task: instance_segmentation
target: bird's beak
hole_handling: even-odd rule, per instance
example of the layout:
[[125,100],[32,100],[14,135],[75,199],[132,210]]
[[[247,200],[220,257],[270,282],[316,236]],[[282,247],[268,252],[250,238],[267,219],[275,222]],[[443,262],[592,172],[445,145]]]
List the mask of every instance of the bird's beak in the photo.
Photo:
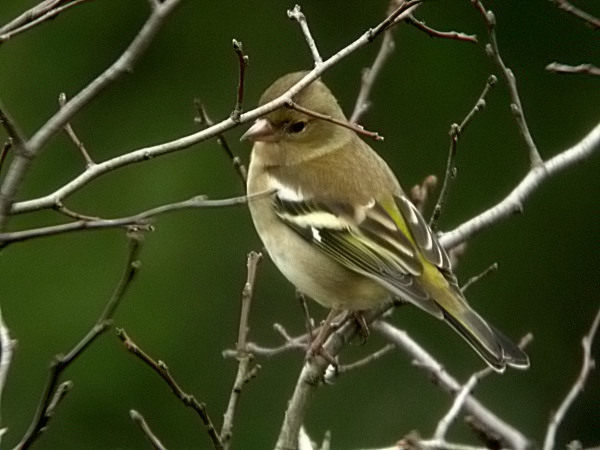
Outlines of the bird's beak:
[[277,134],[271,123],[265,118],[261,118],[256,121],[242,136],[240,139],[241,141],[248,140],[253,142],[258,141],[272,142],[277,140]]

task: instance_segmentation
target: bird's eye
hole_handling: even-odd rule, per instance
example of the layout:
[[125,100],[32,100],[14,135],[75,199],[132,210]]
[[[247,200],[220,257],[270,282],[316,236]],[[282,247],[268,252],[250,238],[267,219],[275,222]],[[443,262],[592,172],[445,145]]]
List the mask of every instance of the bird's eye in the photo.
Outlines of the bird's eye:
[[290,124],[288,130],[292,133],[298,133],[302,132],[305,128],[306,124],[304,121],[298,121]]

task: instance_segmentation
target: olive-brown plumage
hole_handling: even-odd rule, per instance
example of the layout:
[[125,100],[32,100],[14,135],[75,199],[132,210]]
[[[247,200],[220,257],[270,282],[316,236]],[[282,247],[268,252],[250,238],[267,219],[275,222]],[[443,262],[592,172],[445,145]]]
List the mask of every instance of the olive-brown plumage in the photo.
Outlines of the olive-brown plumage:
[[[438,318],[443,319],[463,337],[491,367],[501,372],[507,366],[528,367],[528,357],[505,336],[485,322],[469,305],[457,285],[447,254],[412,203],[407,198],[392,171],[381,157],[352,130],[325,120],[307,115],[294,109],[283,107],[259,119],[242,137],[254,142],[248,176],[248,194],[272,190],[274,194],[250,201],[249,206],[255,227],[269,254],[280,271],[302,292],[328,308],[357,311],[370,308],[398,297],[417,306]],[[315,81],[295,96],[294,101],[306,109],[340,120],[346,119],[334,96],[321,81]],[[284,75],[267,89],[259,101],[261,105],[278,98],[305,76],[305,71]]]

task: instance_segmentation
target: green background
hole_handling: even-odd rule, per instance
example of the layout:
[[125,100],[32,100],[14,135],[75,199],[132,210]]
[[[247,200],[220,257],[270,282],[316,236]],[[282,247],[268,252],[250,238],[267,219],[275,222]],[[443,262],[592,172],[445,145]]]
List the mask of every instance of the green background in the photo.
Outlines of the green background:
[[[515,339],[530,331],[536,336],[529,349],[532,369],[488,377],[475,392],[484,403],[534,441],[542,443],[550,413],[558,406],[581,368],[581,340],[599,306],[599,162],[597,154],[545,183],[525,204],[523,214],[503,222],[473,239],[456,272],[463,281],[497,261],[501,270],[469,290],[470,302],[488,319]],[[246,110],[255,105],[261,92],[280,74],[313,67],[311,57],[297,24],[285,16],[291,2],[182,1],[132,73],[119,79],[71,122],[96,162],[195,132],[193,100],[200,97],[213,119],[227,118],[234,104],[238,67],[230,40],[241,40],[250,58],[246,82]],[[188,210],[157,218],[142,250],[142,269],[114,318],[150,354],[166,362],[183,388],[204,402],[219,428],[237,366],[220,353],[235,344],[247,252],[261,247],[244,206],[217,210]],[[48,364],[54,354],[67,351],[96,321],[120,276],[126,255],[126,238],[121,230],[76,233],[10,245],[0,253],[0,299],[4,318],[18,344],[2,399],[2,426],[8,428],[1,448],[13,447],[28,427],[46,380]],[[478,34],[480,44],[434,39],[404,24],[396,32],[397,49],[372,92],[373,107],[362,123],[386,137],[384,143],[373,143],[408,188],[430,174],[442,175],[449,146],[449,124],[461,120],[477,99],[489,74],[498,72],[483,50],[488,38],[481,18],[467,0],[425,3],[416,14],[434,28]],[[35,448],[62,449],[149,448],[144,438],[128,416],[128,409],[138,409],[168,448],[211,448],[199,419],[179,403],[159,377],[126,352],[110,330],[63,374],[75,384]],[[599,78],[586,75],[559,76],[543,70],[548,62],[600,64],[598,34],[545,0],[509,0],[493,4],[502,56],[515,73],[530,127],[544,159],[578,142],[600,118]],[[0,45],[0,99],[26,135],[30,136],[56,111],[59,92],[73,96],[118,57],[138,31],[149,11],[148,1],[103,0],[81,4],[53,20]],[[428,437],[452,402],[398,351],[319,390],[310,407],[306,427],[316,440],[331,429],[334,449],[389,445],[413,429]],[[218,199],[243,194],[243,187],[219,145],[213,140],[177,153],[115,171],[87,185],[64,203],[83,214],[118,217],[202,194]],[[446,231],[501,200],[528,170],[527,151],[510,114],[507,90],[501,81],[459,144],[458,171],[440,226]],[[264,369],[244,390],[235,421],[233,448],[272,448],[304,356],[299,352],[258,360]],[[323,56],[329,56],[382,20],[386,2],[306,1],[301,4]],[[279,321],[293,334],[303,331],[303,320],[291,287],[268,260],[261,264],[250,320],[250,339],[269,346],[282,342],[271,326]],[[410,331],[448,370],[463,381],[483,364],[449,328],[416,310],[405,308],[394,312],[391,322]],[[84,162],[64,133],[51,140],[28,174],[18,199],[29,199],[51,192],[84,171]],[[576,438],[588,446],[600,443],[600,374],[595,370],[558,432],[558,447]],[[362,68],[369,65],[378,49],[379,40],[342,61],[323,76],[348,114],[354,106]],[[15,217],[8,223],[11,230],[62,222],[65,218],[49,211]],[[3,25],[36,1],[2,0],[0,21]],[[341,362],[349,362],[380,347],[380,338],[374,334],[367,344],[344,350]],[[226,134],[235,152],[247,162],[249,147],[237,141],[246,125]],[[462,422],[452,428],[451,440],[476,442]],[[598,2],[582,1],[579,6],[599,16]],[[325,312],[311,303],[313,313],[320,318]],[[593,353],[600,357],[598,338]]]

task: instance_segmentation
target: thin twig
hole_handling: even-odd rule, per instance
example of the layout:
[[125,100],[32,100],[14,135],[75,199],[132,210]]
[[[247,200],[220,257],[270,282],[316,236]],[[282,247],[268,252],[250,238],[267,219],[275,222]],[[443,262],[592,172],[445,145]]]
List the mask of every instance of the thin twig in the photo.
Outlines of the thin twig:
[[600,28],[600,20],[588,13],[578,8],[573,5],[567,0],[552,0],[559,8],[566,12],[571,14],[584,22],[588,26],[594,29]]
[[477,35],[471,35],[460,32],[451,31],[449,32],[440,31],[427,26],[424,22],[417,19],[411,14],[406,20],[407,23],[414,26],[418,29],[427,33],[430,37],[447,39],[463,41],[473,43],[477,43]]
[[450,426],[455,420],[462,409],[467,398],[471,394],[479,380],[493,372],[492,369],[488,367],[476,373],[469,378],[468,382],[464,384],[457,394],[451,407],[441,420],[439,421],[432,439],[440,441],[444,440]]
[[[87,168],[88,167],[92,166],[96,163],[92,160],[83,143],[77,136],[68,121],[63,127],[63,128],[67,134],[81,153],[86,163]],[[59,104],[62,109],[66,105],[66,95],[63,91],[63,93],[59,94]]]
[[[28,30],[44,22],[54,18],[62,12],[71,7],[90,0],[74,0],[69,2],[69,0],[46,0],[37,5],[19,16],[8,24],[0,28],[0,45],[4,42],[18,34]],[[60,7],[61,3],[67,3]]]
[[353,112],[349,120],[352,123],[358,123],[360,119],[368,110],[371,106],[371,102],[369,99],[372,88],[383,67],[392,54],[395,48],[393,33],[393,29],[389,29],[383,33],[381,45],[373,63],[370,67],[363,69],[361,79],[361,85],[359,93],[357,97]]
[[[239,156],[235,156],[224,134],[219,134],[217,137],[217,142],[225,152],[231,161],[234,168],[241,180],[244,188],[246,190],[247,170]],[[215,125],[214,121],[209,117],[205,108],[199,99],[195,99],[194,103],[197,114],[194,119],[203,129],[211,127]]]
[[440,193],[428,225],[435,230],[448,195],[451,182],[456,178],[456,170],[455,161],[458,142],[468,125],[479,111],[480,111],[486,106],[486,98],[488,94],[497,83],[497,79],[494,75],[490,75],[482,92],[475,104],[460,124],[453,123],[450,128],[450,149],[448,155],[446,169],[444,179]]
[[525,142],[529,152],[530,165],[534,167],[542,164],[542,159],[528,127],[518,91],[516,79],[511,69],[506,66],[500,54],[496,34],[496,18],[494,14],[491,10],[486,10],[484,6],[480,0],[470,0],[483,17],[487,28],[490,43],[486,45],[486,51],[495,62],[500,69],[506,81],[511,99],[511,110],[516,121],[521,135]]
[[245,71],[248,64],[249,58],[244,52],[243,49],[242,42],[234,39],[232,41],[233,48],[238,58],[239,68],[239,73],[238,86],[235,106],[233,111],[231,114],[231,118],[235,121],[233,122],[239,121],[243,108],[244,85],[245,79]]
[[137,424],[144,434],[147,440],[148,440],[155,450],[166,450],[166,448],[155,434],[151,430],[143,416],[137,411],[132,409],[129,412],[131,419]]
[[[15,347],[16,347],[17,341],[13,339],[10,335],[8,328],[5,324],[1,309],[0,310],[0,414],[2,410],[2,398],[7,377],[10,368]],[[2,438],[4,428],[2,427],[3,423],[0,415],[0,442]]]
[[488,267],[482,272],[479,274],[469,278],[463,285],[460,289],[463,294],[470,287],[484,278],[497,271],[499,265],[495,262]]
[[310,116],[336,124],[349,129],[357,133],[371,138],[377,141],[381,141],[385,139],[381,136],[376,132],[367,131],[361,126],[354,123],[333,118],[332,116],[327,115],[316,112],[301,106],[292,100],[290,100],[285,103],[286,107],[296,110]]
[[455,229],[442,235],[439,240],[443,246],[448,249],[468,240],[478,233],[503,219],[523,210],[523,202],[541,186],[546,179],[591,156],[596,151],[600,150],[600,122],[591,131],[572,147],[561,152],[541,165],[531,168],[521,181],[505,198],[495,205],[477,216],[463,223]]
[[600,68],[594,65],[590,64],[581,64],[574,66],[564,64],[555,62],[552,62],[546,66],[546,70],[554,73],[563,74],[586,74],[600,76]]
[[13,145],[17,151],[23,152],[26,145],[26,138],[18,126],[10,116],[10,115],[6,110],[3,104],[0,101],[0,124],[5,130],[10,140],[11,145]]
[[409,1],[400,1],[398,7],[382,22],[374,28],[367,32],[369,41],[375,39],[380,34],[409,17],[424,0],[411,0]]
[[140,266],[140,262],[137,260],[143,239],[138,233],[129,233],[129,250],[124,271],[113,293],[96,323],[80,341],[65,355],[56,355],[50,367],[47,383],[32,422],[29,428],[16,448],[20,450],[28,448],[46,429],[58,402],[68,390],[69,386],[57,387],[61,375],[67,367],[75,361],[98,337],[112,326],[112,320],[116,310]]
[[315,65],[317,68],[324,63],[319,53],[318,49],[308,26],[305,15],[301,11],[300,5],[296,4],[292,10],[288,10],[287,13],[288,17],[298,22],[305,38],[312,55]]
[[3,143],[2,149],[0,152],[0,174],[3,166],[7,156],[13,145],[13,140],[10,136],[4,144]]
[[396,348],[394,344],[388,344],[380,349],[359,360],[349,364],[338,365],[337,372],[338,375],[357,369],[365,367],[375,361],[381,358],[387,354],[392,350]]
[[238,364],[238,368],[226,411],[224,415],[220,438],[224,448],[229,449],[233,433],[233,423],[235,414],[243,387],[260,369],[260,365],[251,365],[254,358],[248,349],[247,341],[249,329],[249,315],[253,296],[257,270],[258,265],[262,259],[262,254],[252,251],[247,255],[247,278],[242,293],[241,309],[237,342],[236,349]]
[[595,362],[592,356],[592,347],[595,336],[600,324],[600,310],[599,308],[587,334],[583,337],[581,342],[583,349],[583,357],[581,369],[579,374],[573,385],[565,398],[550,420],[544,441],[543,450],[552,450],[555,446],[555,439],[556,433],[567,412],[579,394],[582,392],[588,377],[591,370],[595,368]]
[[124,329],[120,328],[117,331],[117,335],[122,342],[126,350],[135,356],[157,373],[166,383],[174,394],[185,406],[193,409],[201,419],[205,426],[214,448],[217,449],[223,449],[223,445],[217,432],[207,412],[205,404],[197,401],[194,396],[184,392],[172,376],[166,364],[162,361],[156,361],[141,349],[127,334]]
[[10,244],[42,237],[48,237],[71,232],[136,226],[151,231],[150,219],[156,216],[185,209],[202,208],[218,208],[235,206],[244,204],[255,199],[270,195],[273,191],[265,191],[251,196],[241,196],[217,200],[211,200],[202,195],[180,202],[163,205],[131,216],[113,219],[96,219],[66,210],[64,207],[58,206],[60,212],[74,217],[78,216],[82,218],[74,222],[19,231],[0,233],[0,248]]

